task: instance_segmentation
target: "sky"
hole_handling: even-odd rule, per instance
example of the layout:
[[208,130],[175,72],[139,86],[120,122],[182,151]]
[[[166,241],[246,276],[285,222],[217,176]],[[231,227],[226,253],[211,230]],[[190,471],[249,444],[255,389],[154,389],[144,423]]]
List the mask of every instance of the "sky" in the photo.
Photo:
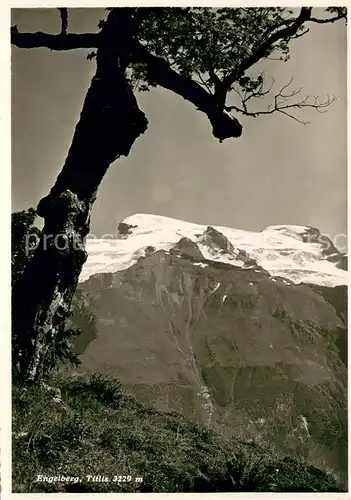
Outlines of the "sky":
[[[112,164],[101,185],[92,214],[91,233],[97,236],[115,233],[118,222],[135,213],[150,213],[168,216],[202,224],[227,226],[235,228],[257,231],[274,224],[292,224],[316,227],[335,241],[335,236],[346,234],[347,220],[347,162],[346,29],[344,21],[328,25],[310,25],[310,33],[292,42],[290,60],[286,63],[269,60],[260,63],[255,69],[275,78],[275,90],[294,77],[293,88],[303,87],[303,94],[324,98],[333,93],[338,99],[324,115],[309,109],[298,115],[311,123],[305,126],[279,113],[255,118],[237,116],[244,127],[242,137],[224,141],[221,145],[212,135],[208,119],[191,104],[169,91],[160,88],[137,95],[140,107],[146,114],[149,121],[148,131],[137,140],[128,158],[123,157]],[[95,70],[95,62],[85,59],[90,50],[57,52],[46,49],[20,49],[12,47],[12,207],[14,211],[36,206],[39,200],[48,193],[64,163],[88,87]],[[56,33],[60,32],[60,17],[57,9],[17,9],[12,11],[12,23],[24,32],[41,31]],[[106,15],[103,9],[69,9],[69,32],[97,31],[97,22]],[[346,241],[340,236],[336,244],[342,248]]]

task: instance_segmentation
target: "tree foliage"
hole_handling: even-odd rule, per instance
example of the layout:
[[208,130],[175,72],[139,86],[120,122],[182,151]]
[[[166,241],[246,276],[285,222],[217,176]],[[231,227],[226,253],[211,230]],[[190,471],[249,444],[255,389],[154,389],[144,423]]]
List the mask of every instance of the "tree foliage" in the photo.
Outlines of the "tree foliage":
[[[272,56],[279,61],[286,62],[290,56],[291,41],[307,35],[311,23],[322,24],[333,23],[340,20],[346,21],[347,7],[330,7],[319,11],[317,16],[313,7],[292,8],[274,7],[227,8],[181,7],[129,8],[134,19],[132,40],[122,49],[127,77],[135,90],[146,91],[155,86],[160,85],[181,95],[207,114],[210,103],[225,111],[234,111],[251,117],[278,112],[296,119],[294,111],[308,106],[323,113],[336,98],[327,96],[324,101],[306,96],[290,102],[302,89],[283,94],[281,88],[273,97],[273,103],[266,112],[247,109],[248,100],[265,97],[274,88],[265,83],[265,75],[255,73],[255,64]],[[90,47],[95,49],[99,47],[99,33],[73,34],[58,37],[39,32],[34,34],[13,33],[12,40],[17,46],[28,47],[45,46],[55,50],[65,50]],[[227,100],[228,96],[240,96],[241,106],[235,106]],[[98,25],[101,34],[104,30],[108,21],[101,19]],[[98,54],[95,50],[87,55],[87,59],[95,59]],[[123,10],[109,8],[108,11]]]
[[[299,16],[304,20],[303,9],[297,18],[293,10],[281,7],[257,8],[171,8],[155,9],[144,23],[140,26],[139,38],[144,46],[154,55],[164,58],[172,69],[187,78],[191,78],[213,95],[217,95],[220,101],[225,101],[225,95],[233,90],[238,94],[243,106],[225,106],[228,111],[234,110],[245,115],[255,117],[261,114],[269,114],[291,108],[313,107],[322,113],[336,98],[327,96],[326,101],[312,100],[306,97],[292,103],[286,101],[300,93],[302,89],[284,95],[281,89],[274,97],[274,104],[265,112],[248,111],[247,103],[249,99],[265,97],[272,90],[273,84],[266,88],[264,74],[246,73],[257,62],[273,55],[276,60],[286,62],[290,57],[291,41],[308,33],[309,29],[306,24],[299,21]],[[149,77],[147,64],[133,64],[130,69],[130,80],[138,91],[146,91],[158,83]],[[346,8],[328,8],[325,12],[333,15],[322,19],[310,18],[309,22],[333,22],[346,17]],[[284,112],[285,116],[294,117],[290,113]],[[287,30],[293,27],[292,34]]]
[[[204,8],[172,8],[154,12],[150,17],[141,27],[139,36],[149,51],[158,56],[164,57],[173,69],[188,77],[204,77],[198,82],[213,92],[217,78],[223,79],[228,76],[248,58],[259,47],[261,43],[292,15],[292,11],[284,8],[224,8],[220,9]],[[287,61],[289,54],[288,38],[279,40],[265,51],[263,57],[267,57],[274,51],[279,52],[281,59]],[[133,69],[133,77],[136,82],[140,79],[147,84],[154,82],[149,82],[146,67],[140,66]],[[243,89],[251,89],[257,86],[257,81],[251,78],[240,76],[239,82]]]
[[[152,54],[165,58],[173,69],[186,76],[205,75],[206,80],[198,82],[214,91],[217,79],[223,80],[235,74],[236,80],[244,90],[254,90],[260,82],[241,74],[249,59],[259,52],[260,59],[265,59],[273,53],[281,61],[289,60],[290,41],[307,34],[306,21],[318,22],[317,18],[309,17],[309,12],[302,10],[297,18],[292,9],[279,7],[267,8],[197,8],[170,8],[154,9],[141,26],[138,37]],[[328,8],[325,12],[338,14],[318,21],[332,22],[346,17],[346,8]],[[144,72],[133,71],[136,80],[141,75],[144,82],[149,83],[146,67]],[[294,25],[293,33],[283,30]]]

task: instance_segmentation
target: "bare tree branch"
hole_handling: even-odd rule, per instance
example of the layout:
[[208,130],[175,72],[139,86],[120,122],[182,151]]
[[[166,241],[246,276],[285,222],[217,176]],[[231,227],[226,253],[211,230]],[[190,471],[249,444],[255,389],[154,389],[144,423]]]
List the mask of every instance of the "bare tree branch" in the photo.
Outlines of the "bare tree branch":
[[[343,19],[347,20],[347,12],[346,8],[340,8],[340,13],[336,16],[322,19],[314,18],[316,17],[311,17],[304,22],[312,22],[322,24],[333,23],[339,20]],[[276,30],[285,26],[289,26],[295,22],[297,18],[289,18],[286,19],[278,25],[268,28],[263,38],[265,38],[272,33],[271,32]],[[304,35],[297,35],[297,38]],[[306,31],[304,34],[308,33]],[[294,36],[290,38],[295,38]]]
[[293,80],[292,77],[289,82],[282,87],[278,93],[273,96],[273,101],[266,110],[252,111],[248,109],[248,101],[254,98],[265,98],[272,88],[274,81],[272,83],[269,88],[265,89],[261,86],[256,90],[243,95],[238,88],[234,87],[233,89],[241,99],[242,107],[236,106],[227,106],[224,108],[228,111],[236,110],[235,111],[247,116],[256,117],[260,115],[269,115],[278,112],[302,124],[308,124],[309,122],[301,119],[287,110],[294,110],[305,108],[312,108],[321,113],[326,112],[331,104],[336,101],[336,96],[329,97],[328,95],[326,101],[319,101],[318,95],[312,98],[310,96],[306,96],[295,102],[289,102],[289,99],[298,95],[301,94],[302,87],[296,90],[291,90],[290,92],[286,92],[287,89],[291,84]]
[[20,48],[40,48],[45,47],[50,49],[59,51],[76,49],[81,48],[98,48],[99,34],[90,33],[82,34],[66,34],[65,36],[59,35],[54,35],[41,32],[31,33],[21,33],[15,29],[11,29],[11,44],[12,44]]
[[[242,103],[243,107],[244,114],[248,114],[249,112],[247,107],[247,103],[250,99],[254,98],[263,99],[268,95],[272,88],[274,83],[274,78],[272,78],[272,82],[270,86],[266,89],[264,87],[264,83],[263,78],[260,85],[256,89],[249,92],[245,90],[244,94],[235,86],[233,86],[233,90],[237,93]],[[229,111],[234,108],[231,106],[226,106],[225,109]],[[241,112],[243,111],[238,111]]]
[[309,21],[312,22],[320,24],[333,23],[337,21],[342,19],[346,19],[346,15],[339,15],[332,18],[324,19],[310,18]]
[[67,35],[68,21],[68,9],[66,8],[58,8],[59,12],[60,10],[61,20],[61,35]]
[[212,90],[210,86],[206,80],[204,80],[203,75],[202,77],[201,73],[197,73],[198,77],[199,76],[200,81],[199,83],[203,85],[204,85],[204,86],[210,94],[212,94]]
[[310,31],[309,28],[306,28],[305,30],[299,33],[297,33],[291,37],[292,40],[295,39],[299,38],[305,35]]
[[[61,15],[62,24],[60,36],[41,32],[31,33],[19,33],[17,26],[11,27],[11,44],[21,48],[47,48],[58,51],[78,49],[79,48],[98,48],[100,38],[100,33],[87,33],[83,34],[67,33],[68,21],[68,12],[67,8],[58,8]],[[155,12],[155,8],[118,8],[115,15],[124,15],[124,11],[128,9],[133,16],[134,21],[132,29],[137,30],[142,22]]]
[[325,9],[330,12],[337,13],[337,15],[333,17],[326,18],[320,19],[321,18],[310,17],[309,21],[312,22],[320,24],[334,23],[335,22],[342,19],[347,19],[347,8],[345,7],[334,7],[336,8]]
[[221,80],[220,79],[215,72],[215,71],[212,65],[211,66],[209,69],[209,75],[214,85],[215,91],[216,93],[217,89],[219,89],[222,84]]

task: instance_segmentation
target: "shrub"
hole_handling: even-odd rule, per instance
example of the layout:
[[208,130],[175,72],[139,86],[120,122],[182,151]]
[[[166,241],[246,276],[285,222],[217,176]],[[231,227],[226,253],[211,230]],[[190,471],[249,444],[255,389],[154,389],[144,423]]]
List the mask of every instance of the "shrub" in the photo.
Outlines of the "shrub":
[[72,395],[82,396],[83,395],[90,395],[101,403],[115,409],[119,407],[123,396],[123,390],[119,381],[115,379],[110,379],[101,374],[92,374],[86,379],[79,377],[71,382],[71,383],[65,386],[65,390],[69,392]]

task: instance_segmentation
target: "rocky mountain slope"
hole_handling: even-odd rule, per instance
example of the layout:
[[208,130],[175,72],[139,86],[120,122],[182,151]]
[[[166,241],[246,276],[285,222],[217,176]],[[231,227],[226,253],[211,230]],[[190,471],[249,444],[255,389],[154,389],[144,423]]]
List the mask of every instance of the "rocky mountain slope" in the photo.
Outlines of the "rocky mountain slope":
[[118,239],[111,241],[90,241],[88,247],[90,253],[75,300],[74,322],[84,330],[77,342],[83,370],[116,376],[140,401],[153,404],[157,409],[177,411],[225,435],[269,444],[279,452],[297,457],[323,469],[331,470],[339,477],[345,476],[347,434],[346,405],[347,361],[346,290],[347,274],[340,264],[344,257],[313,229],[290,226],[274,226],[256,234],[224,228],[204,227],[158,217],[138,215],[120,223]]

